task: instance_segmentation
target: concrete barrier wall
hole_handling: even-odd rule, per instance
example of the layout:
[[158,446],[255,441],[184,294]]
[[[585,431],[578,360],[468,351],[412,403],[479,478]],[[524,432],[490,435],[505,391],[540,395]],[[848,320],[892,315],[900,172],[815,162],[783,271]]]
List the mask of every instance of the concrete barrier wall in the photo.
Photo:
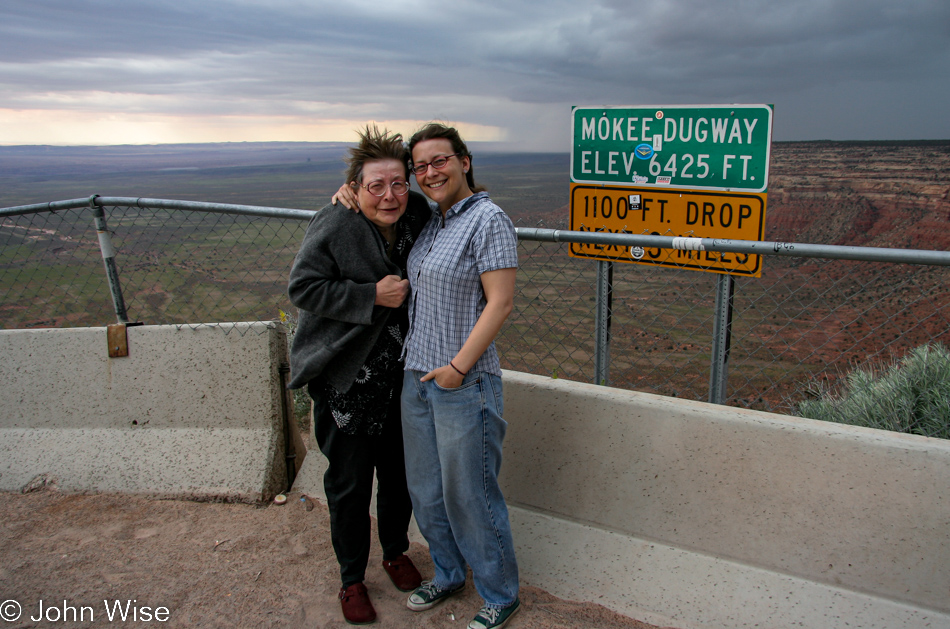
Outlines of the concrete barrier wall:
[[594,601],[643,620],[680,627],[950,627],[950,442],[630,392],[507,371],[504,378],[505,416],[509,423],[502,477],[512,516],[524,580],[561,596]]
[[[950,627],[950,442],[660,397],[513,372],[505,372],[505,416],[509,423],[502,480],[509,502],[523,581],[564,597],[593,601],[645,621],[688,629],[735,627]],[[279,365],[286,363],[286,341],[282,328],[263,323],[189,327],[147,326],[128,328],[129,357],[109,359],[105,329],[0,330],[0,490],[18,490],[37,482],[53,482],[66,491],[116,491],[190,497],[259,500],[285,488]],[[320,496],[323,456],[306,459],[294,489]]]
[[278,365],[287,363],[286,335],[281,327],[266,323],[189,326],[143,326],[127,328],[129,357],[108,358],[106,328],[54,329],[0,331],[0,490],[19,490],[33,482],[55,482],[61,489],[73,491],[114,491],[211,499],[262,500],[286,488],[284,433]]

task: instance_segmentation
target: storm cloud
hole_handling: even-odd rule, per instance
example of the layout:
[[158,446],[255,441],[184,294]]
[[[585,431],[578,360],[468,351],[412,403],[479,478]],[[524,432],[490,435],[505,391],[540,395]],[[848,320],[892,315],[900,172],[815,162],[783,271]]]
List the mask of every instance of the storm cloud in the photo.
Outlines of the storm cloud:
[[[950,138],[950,4],[943,0],[792,0],[784,2],[757,0],[700,0],[497,2],[412,0],[332,2],[301,0],[197,0],[193,2],[6,0],[0,10],[0,120],[28,119],[36,128],[36,142],[51,142],[43,133],[44,112],[62,118],[166,116],[176,120],[259,120],[263,127],[278,119],[297,126],[324,120],[354,127],[364,120],[403,121],[446,120],[483,129],[487,139],[503,139],[525,149],[568,150],[571,105],[774,103],[774,140]],[[241,141],[239,121],[230,139]]]

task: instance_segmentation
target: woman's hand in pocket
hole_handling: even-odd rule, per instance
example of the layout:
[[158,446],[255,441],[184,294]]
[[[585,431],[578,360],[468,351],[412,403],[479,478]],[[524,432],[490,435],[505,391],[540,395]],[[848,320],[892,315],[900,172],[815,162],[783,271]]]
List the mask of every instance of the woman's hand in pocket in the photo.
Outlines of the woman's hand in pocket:
[[461,386],[464,376],[457,371],[450,365],[445,365],[429,372],[422,377],[420,381],[425,382],[434,379],[437,385],[444,389],[452,389]]

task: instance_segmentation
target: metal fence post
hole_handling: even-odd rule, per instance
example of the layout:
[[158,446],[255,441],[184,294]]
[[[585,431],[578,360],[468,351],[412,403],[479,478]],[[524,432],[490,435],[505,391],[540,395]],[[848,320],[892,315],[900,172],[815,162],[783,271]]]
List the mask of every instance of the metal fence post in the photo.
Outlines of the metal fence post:
[[734,278],[728,274],[719,274],[717,284],[716,303],[713,332],[709,395],[709,403],[725,404],[728,373],[728,365],[731,341],[731,334],[734,288]]
[[609,379],[609,365],[610,331],[612,310],[613,272],[615,263],[606,261],[597,261],[597,280],[595,326],[595,384],[607,386]]
[[107,227],[103,208],[95,204],[96,195],[89,199],[92,206],[101,253],[109,283],[118,323],[125,323],[129,322],[119,280],[115,259],[115,253]]

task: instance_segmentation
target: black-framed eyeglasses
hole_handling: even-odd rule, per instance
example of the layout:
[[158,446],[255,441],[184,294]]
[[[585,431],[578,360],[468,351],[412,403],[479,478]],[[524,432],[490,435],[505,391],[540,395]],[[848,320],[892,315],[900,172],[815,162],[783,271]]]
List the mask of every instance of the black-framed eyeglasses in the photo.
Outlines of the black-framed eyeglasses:
[[392,190],[395,195],[403,196],[410,190],[410,183],[407,181],[401,181],[397,180],[392,182],[387,186],[382,180],[377,180],[365,185],[354,182],[357,185],[366,189],[371,194],[378,197],[382,197],[386,194],[387,188]]
[[425,173],[430,165],[435,169],[438,170],[443,168],[451,157],[459,157],[463,154],[460,152],[445,156],[439,156],[432,160],[431,162],[414,164],[410,163],[410,168],[413,173],[417,175],[421,175]]

